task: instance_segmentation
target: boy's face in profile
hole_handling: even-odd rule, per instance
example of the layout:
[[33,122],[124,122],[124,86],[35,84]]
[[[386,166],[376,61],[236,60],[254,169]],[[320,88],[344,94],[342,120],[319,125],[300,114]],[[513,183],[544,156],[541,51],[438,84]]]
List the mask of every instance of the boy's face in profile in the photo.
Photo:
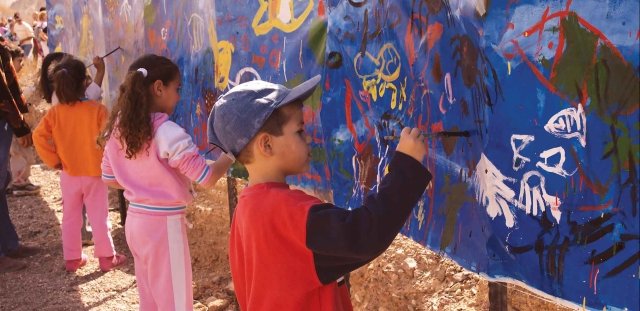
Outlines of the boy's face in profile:
[[283,126],[282,130],[283,134],[280,136],[273,136],[273,154],[276,167],[286,176],[300,174],[306,172],[309,168],[311,157],[309,144],[311,138],[306,134],[304,125],[302,107],[295,105],[290,105],[281,108],[288,117],[288,121]]

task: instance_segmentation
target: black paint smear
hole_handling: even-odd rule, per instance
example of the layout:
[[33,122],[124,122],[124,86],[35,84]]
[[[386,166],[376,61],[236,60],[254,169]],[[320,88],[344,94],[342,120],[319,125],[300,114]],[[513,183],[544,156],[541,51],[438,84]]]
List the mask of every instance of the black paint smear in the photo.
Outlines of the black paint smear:
[[636,240],[640,239],[640,235],[634,234],[622,234],[621,233],[620,238],[622,241],[627,241]]
[[623,186],[631,186],[630,194],[632,203],[632,215],[634,218],[637,216],[639,199],[638,195],[639,191],[639,186],[638,175],[636,169],[636,161],[630,147],[628,154],[629,163],[628,178],[626,182],[625,182]]
[[556,234],[551,242],[547,247],[547,270],[549,275],[554,279],[555,279],[557,275],[556,266],[556,245],[558,241],[558,235]]
[[578,225],[577,222],[572,222],[569,220],[570,227],[571,227],[570,231],[575,237],[576,235],[579,242],[583,236],[587,236],[601,227],[604,223],[608,221],[612,218],[613,214],[609,213],[606,213],[600,217],[590,220],[583,224]]
[[357,1],[352,0],[348,0],[349,3],[354,7],[358,8],[364,6],[367,2],[367,0]]
[[618,252],[622,251],[625,247],[625,243],[623,242],[618,242],[606,250],[597,254],[595,254],[595,249],[592,253],[591,258],[590,258],[584,263],[587,264],[600,264],[610,259]]
[[362,58],[366,57],[365,56],[367,43],[367,39],[368,35],[367,36],[368,30],[368,9],[365,9],[364,18],[364,22],[362,34],[362,39],[360,48],[359,53],[360,53]]
[[608,225],[607,226],[595,231],[584,238],[584,241],[580,241],[586,244],[590,244],[600,239],[606,235],[607,234],[613,232],[615,225],[612,223]]
[[617,266],[607,273],[604,277],[607,278],[615,276],[623,271],[629,267],[636,262],[640,260],[640,252],[636,252],[636,253]]
[[327,59],[326,63],[327,67],[331,68],[332,69],[337,69],[343,66],[343,58],[340,52],[335,51],[331,51],[328,56]]
[[533,249],[533,245],[516,246],[510,245],[512,244],[507,243],[508,249],[511,253],[516,254],[522,254],[530,251]]
[[558,261],[558,276],[557,280],[561,283],[562,283],[564,274],[564,265],[566,253],[568,252],[569,247],[570,243],[568,238],[565,237],[560,247]]

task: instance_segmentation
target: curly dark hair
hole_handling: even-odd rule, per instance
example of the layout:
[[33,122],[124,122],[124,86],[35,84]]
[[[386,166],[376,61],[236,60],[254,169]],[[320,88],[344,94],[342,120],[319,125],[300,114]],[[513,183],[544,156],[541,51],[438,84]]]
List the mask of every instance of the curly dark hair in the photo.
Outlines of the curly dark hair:
[[[124,147],[127,159],[134,159],[141,150],[148,150],[153,134],[153,128],[151,114],[153,103],[150,86],[159,80],[166,85],[178,78],[180,74],[178,66],[169,59],[165,57],[152,54],[147,54],[134,61],[130,66],[124,82],[119,89],[119,96],[110,116],[100,142],[104,146],[105,142],[115,132],[120,142]],[[147,70],[146,76],[141,72],[140,68]]]

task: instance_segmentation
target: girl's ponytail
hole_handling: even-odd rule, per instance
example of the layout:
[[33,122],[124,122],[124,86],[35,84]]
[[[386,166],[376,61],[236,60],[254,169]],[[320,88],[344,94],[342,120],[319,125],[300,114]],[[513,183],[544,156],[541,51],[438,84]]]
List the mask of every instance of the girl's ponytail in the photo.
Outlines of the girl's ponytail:
[[147,54],[139,58],[131,65],[124,81],[120,87],[118,99],[112,111],[103,136],[99,139],[102,146],[114,134],[125,149],[126,159],[134,159],[139,152],[143,150],[148,151],[153,134],[153,126],[151,118],[151,113],[153,105],[153,100],[149,87],[156,81],[161,80],[166,86],[171,81],[179,77],[179,69],[172,61],[164,57],[151,54]]
[[53,81],[55,93],[61,104],[73,104],[84,98],[85,89],[86,71],[84,63],[74,58],[67,58],[59,63],[54,69],[53,74]]

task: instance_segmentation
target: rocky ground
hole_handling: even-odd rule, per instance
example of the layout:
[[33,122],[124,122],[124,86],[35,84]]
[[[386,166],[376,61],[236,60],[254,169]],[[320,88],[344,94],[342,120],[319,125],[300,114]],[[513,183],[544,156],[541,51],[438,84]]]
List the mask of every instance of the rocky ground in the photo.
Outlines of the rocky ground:
[[[97,259],[93,258],[93,246],[84,247],[90,258],[89,263],[75,274],[65,273],[63,265],[60,228],[62,213],[59,173],[37,164],[32,167],[31,181],[42,186],[39,196],[9,197],[10,213],[22,241],[42,247],[41,255],[28,259],[28,269],[19,272],[0,274],[0,310],[138,310],[138,300],[132,259],[124,267],[107,273],[99,272]],[[398,236],[389,249],[377,259],[351,274],[352,301],[356,310],[489,310],[487,281],[429,250],[402,236]],[[222,179],[213,191],[199,191],[195,202],[188,209],[188,218],[192,226],[188,231],[193,266],[194,305],[196,310],[237,310],[227,257],[227,245],[229,222],[226,181]],[[509,310],[571,310],[548,301],[514,285],[507,285]],[[21,79],[25,93],[33,105],[30,120],[35,123],[48,107],[35,93],[35,70],[33,66],[24,70]],[[127,247],[114,192],[110,195],[112,232],[117,251],[132,257]]]

